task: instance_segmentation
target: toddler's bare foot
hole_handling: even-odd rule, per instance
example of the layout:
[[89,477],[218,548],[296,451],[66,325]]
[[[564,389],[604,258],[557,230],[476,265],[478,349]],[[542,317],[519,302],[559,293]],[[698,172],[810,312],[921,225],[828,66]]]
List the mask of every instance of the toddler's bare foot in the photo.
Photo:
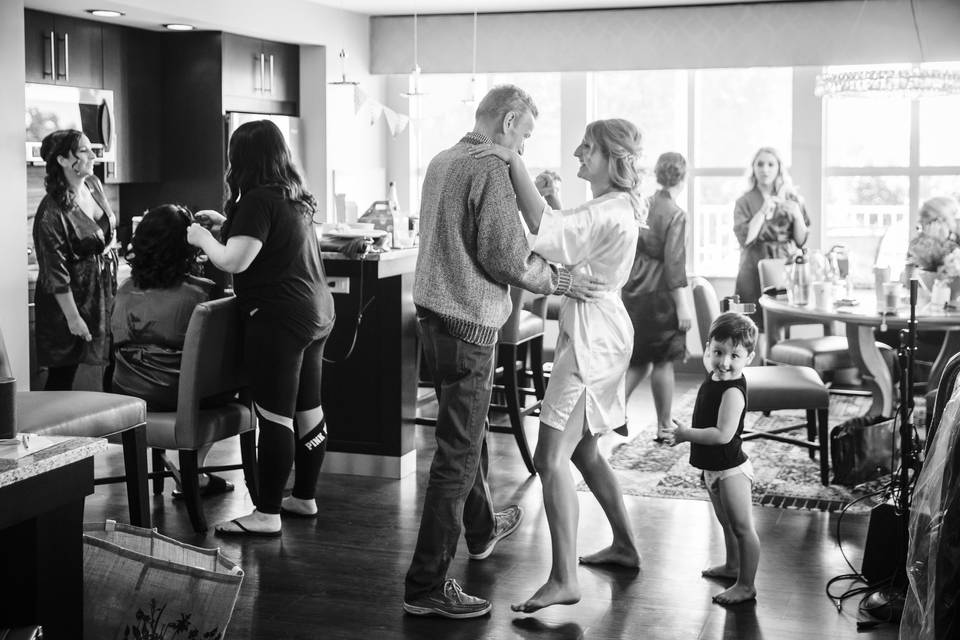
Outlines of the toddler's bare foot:
[[639,553],[633,548],[616,548],[612,545],[593,554],[579,557],[579,563],[587,565],[601,565],[608,564],[617,565],[633,569],[640,568],[641,559]]
[[737,567],[731,567],[725,564],[711,567],[704,569],[701,573],[702,577],[711,578],[736,580],[739,576],[739,572]]
[[513,611],[524,613],[532,613],[545,607],[557,604],[573,604],[578,603],[581,597],[578,584],[564,584],[548,580],[533,596],[524,603],[511,605]]
[[730,605],[737,604],[753,600],[756,598],[757,593],[755,587],[743,585],[737,583],[725,591],[722,592],[713,597],[713,601],[718,604],[725,605]]

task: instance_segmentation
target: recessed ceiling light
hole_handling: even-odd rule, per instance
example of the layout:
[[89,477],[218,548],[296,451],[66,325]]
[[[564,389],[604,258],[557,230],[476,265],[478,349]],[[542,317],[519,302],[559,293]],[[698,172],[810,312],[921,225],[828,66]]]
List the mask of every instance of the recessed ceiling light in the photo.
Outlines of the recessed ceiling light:
[[100,17],[107,17],[112,18],[121,17],[125,15],[123,12],[113,10],[101,9],[87,9],[86,11],[91,14]]
[[195,29],[194,25],[184,24],[171,23],[169,24],[164,24],[163,27],[169,30],[178,31],[190,31]]

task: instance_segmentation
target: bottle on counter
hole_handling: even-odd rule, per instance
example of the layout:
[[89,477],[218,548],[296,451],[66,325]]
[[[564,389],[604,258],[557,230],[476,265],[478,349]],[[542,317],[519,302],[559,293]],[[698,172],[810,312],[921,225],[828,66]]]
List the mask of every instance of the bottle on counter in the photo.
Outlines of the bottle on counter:
[[388,191],[388,204],[392,222],[391,227],[391,239],[393,248],[398,248],[403,246],[404,240],[409,237],[408,222],[404,218],[400,208],[397,187],[395,181],[390,181]]

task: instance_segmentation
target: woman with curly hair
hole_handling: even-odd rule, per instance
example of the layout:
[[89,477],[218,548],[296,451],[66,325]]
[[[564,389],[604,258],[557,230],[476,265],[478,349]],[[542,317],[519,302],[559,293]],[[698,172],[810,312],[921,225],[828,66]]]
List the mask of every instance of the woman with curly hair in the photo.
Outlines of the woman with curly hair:
[[686,248],[686,214],[676,201],[685,184],[687,163],[681,153],[669,152],[659,156],[654,172],[661,189],[648,199],[649,208],[646,226],[640,230],[631,275],[621,294],[634,327],[634,344],[630,367],[626,377],[626,394],[628,398],[646,376],[651,375],[651,386],[657,417],[657,441],[661,441],[673,432],[672,403],[674,387],[674,362],[686,356],[686,333],[692,325],[692,314],[687,301]]
[[[175,411],[177,406],[182,354],[187,330],[194,308],[199,304],[220,296],[221,292],[211,280],[199,277],[198,250],[186,242],[186,230],[195,218],[187,208],[166,203],[148,211],[136,229],[126,258],[131,267],[131,276],[119,287],[111,320],[115,357],[112,391],[145,399],[150,411]],[[200,478],[201,495],[205,497],[233,490],[233,484],[218,476],[203,473]],[[215,406],[227,401],[229,397],[204,399],[203,406]],[[210,447],[205,447],[198,453],[198,463],[202,466]],[[178,488],[173,494],[176,499],[182,495]]]
[[542,481],[545,509],[552,542],[552,569],[546,582],[526,601],[512,606],[513,610],[529,613],[554,604],[572,604],[580,601],[576,550],[579,504],[569,464],[572,460],[603,509],[613,531],[612,545],[579,559],[582,564],[640,567],[640,559],[618,481],[597,447],[599,436],[625,424],[624,380],[633,344],[633,329],[619,293],[630,273],[639,229],[646,216],[646,207],[639,195],[641,136],[634,124],[620,118],[590,122],[574,155],[580,162],[578,176],[590,183],[593,199],[577,207],[560,211],[552,209],[541,195],[517,152],[492,143],[474,147],[476,156],[495,155],[506,161],[522,215],[534,235],[533,251],[576,272],[589,273],[607,284],[597,299],[589,302],[564,297],[559,316],[560,331],[552,376],[543,401],[535,464]]
[[[35,295],[37,362],[48,369],[45,390],[71,390],[79,364],[108,365],[110,356],[109,318],[113,307],[118,260],[114,245],[116,218],[108,202],[101,183],[93,172],[95,155],[89,140],[81,131],[59,130],[45,136],[39,152],[46,163],[45,187],[46,193],[37,210],[32,231],[39,271]],[[105,373],[104,387],[108,388],[109,376]]]
[[[305,188],[279,128],[267,119],[242,124],[232,135],[228,144],[227,197],[220,241],[197,222],[188,227],[187,241],[204,251],[215,267],[234,275],[235,292],[245,319],[245,360],[259,426],[258,454],[259,496],[254,512],[215,525],[217,535],[277,537],[282,534],[281,512],[294,517],[317,517],[316,486],[326,447],[326,425],[320,399],[323,349],[334,322],[334,304],[323,270],[313,219],[318,203]],[[285,484],[295,461],[296,470],[292,495],[283,497]]]
[[186,242],[187,227],[193,223],[193,214],[184,207],[167,204],[152,209],[146,213],[135,231],[127,258],[131,268],[131,277],[119,287],[111,323],[114,340],[116,363],[113,380],[113,391],[143,398],[154,412],[176,410],[183,344],[190,318],[196,305],[214,298],[214,282],[198,276],[197,249]]

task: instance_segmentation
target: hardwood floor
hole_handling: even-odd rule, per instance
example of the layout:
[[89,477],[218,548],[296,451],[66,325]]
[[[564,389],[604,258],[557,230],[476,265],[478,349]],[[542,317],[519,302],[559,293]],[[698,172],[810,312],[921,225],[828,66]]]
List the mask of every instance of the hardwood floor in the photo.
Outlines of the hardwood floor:
[[[828,578],[849,571],[834,541],[837,515],[756,507],[755,514],[763,551],[758,577],[758,602],[726,609],[711,603],[710,596],[722,590],[721,584],[700,578],[700,569],[721,559],[723,541],[707,502],[633,497],[625,498],[644,559],[640,573],[579,568],[583,599],[578,605],[552,607],[527,617],[510,612],[509,604],[527,599],[548,574],[550,545],[538,481],[526,473],[510,434],[490,434],[491,486],[497,505],[517,502],[527,510],[523,525],[485,561],[466,560],[463,542],[449,572],[471,593],[490,598],[495,607],[488,617],[464,621],[410,617],[401,610],[403,579],[415,542],[429,462],[433,452],[432,427],[417,427],[418,472],[401,480],[322,474],[319,486],[321,517],[316,520],[286,520],[282,539],[237,540],[192,534],[184,505],[170,497],[171,481],[164,495],[152,497],[152,514],[158,531],[181,541],[207,547],[220,546],[225,554],[239,561],[246,574],[226,637],[233,639],[411,640],[416,639],[542,639],[749,640],[850,639],[864,637],[857,632],[857,598],[850,598],[839,613],[823,592]],[[579,549],[587,553],[609,542],[609,528],[592,494],[581,493]],[[86,501],[85,520],[127,519],[124,485],[100,486]],[[223,474],[237,484],[236,491],[204,501],[210,523],[245,513],[252,508],[239,471]],[[865,517],[845,516],[843,549],[858,567],[867,524]],[[630,403],[631,427],[653,423],[648,387],[642,385]],[[98,476],[123,471],[120,447],[96,459]],[[219,464],[240,459],[235,445],[217,445],[209,462]],[[869,634],[870,640],[892,640],[898,636],[894,625],[880,625]],[[684,375],[678,380],[677,396],[699,382],[699,376]],[[607,446],[617,443],[619,436],[609,436]],[[529,435],[535,438],[535,422],[530,423]]]

